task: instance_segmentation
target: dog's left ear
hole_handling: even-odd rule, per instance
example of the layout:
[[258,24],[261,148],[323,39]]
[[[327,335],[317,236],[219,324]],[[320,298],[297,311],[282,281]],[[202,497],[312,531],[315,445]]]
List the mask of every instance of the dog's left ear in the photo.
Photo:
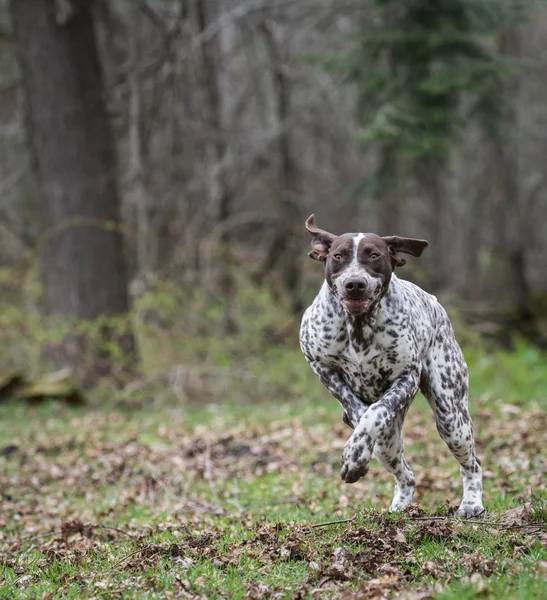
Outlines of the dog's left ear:
[[416,257],[420,257],[424,249],[428,246],[427,240],[400,237],[398,236],[387,236],[382,238],[388,246],[393,265],[399,267],[406,265],[406,260],[399,255],[402,253],[409,254]]

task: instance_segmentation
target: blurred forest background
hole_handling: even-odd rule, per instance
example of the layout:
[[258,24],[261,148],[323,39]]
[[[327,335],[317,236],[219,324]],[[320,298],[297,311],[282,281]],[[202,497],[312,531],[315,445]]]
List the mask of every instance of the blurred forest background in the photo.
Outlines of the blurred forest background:
[[[539,348],[547,343],[547,178],[544,159],[547,155],[547,5],[537,0],[4,0],[0,2],[0,359],[5,387],[55,369],[70,368],[86,388],[101,381],[135,391],[157,380],[180,397],[226,395],[225,371],[237,365],[237,386],[248,384],[260,396],[255,373],[277,352],[272,381],[290,378],[295,361],[297,330],[301,312],[315,294],[323,273],[307,259],[308,238],[302,223],[314,211],[320,226],[338,233],[356,230],[427,238],[431,248],[401,272],[441,298],[450,307],[458,326],[507,346],[519,338]],[[26,389],[27,397],[43,393]]]

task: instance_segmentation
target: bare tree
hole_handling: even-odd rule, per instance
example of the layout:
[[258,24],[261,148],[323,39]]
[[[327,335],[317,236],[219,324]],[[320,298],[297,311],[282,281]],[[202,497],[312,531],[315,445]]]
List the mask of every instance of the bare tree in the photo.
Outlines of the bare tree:
[[[207,148],[210,159],[210,173],[208,191],[208,201],[210,214],[214,223],[223,223],[231,216],[233,195],[225,167],[229,154],[229,149],[226,142],[222,100],[221,77],[223,58],[219,34],[206,37],[208,29],[221,17],[220,2],[208,0],[196,0],[196,16],[198,36],[204,36],[204,40],[201,44],[201,59],[203,88],[205,103],[205,121],[208,131]],[[232,272],[234,268],[230,238],[230,232],[226,231],[222,244],[222,265],[219,278],[218,288],[225,303],[224,327],[227,333],[235,333],[238,329],[233,306],[234,300],[235,285]]]
[[[291,127],[293,92],[290,78],[288,74],[288,60],[282,49],[283,43],[278,38],[271,22],[263,21],[260,25],[269,57],[275,102],[278,132],[277,141],[278,179],[280,188],[278,193],[280,219],[279,232],[272,247],[273,255],[279,261],[286,289],[291,291],[292,308],[295,313],[299,313],[303,307],[299,286],[301,261],[295,259],[298,250],[297,245],[298,236],[296,232],[302,220],[302,213],[300,209],[300,179],[291,136]],[[271,267],[274,261],[270,260]]]
[[[523,235],[523,193],[521,181],[519,142],[519,105],[520,77],[516,76],[500,89],[500,103],[504,112],[505,131],[494,142],[494,159],[496,164],[497,180],[496,188],[498,204],[494,221],[496,225],[495,246],[501,266],[501,283],[499,295],[511,304],[520,327],[527,327],[533,318],[531,290],[527,278],[527,266],[526,261],[528,241],[527,236]],[[515,26],[503,32],[500,37],[499,46],[501,52],[512,57],[521,56],[521,46],[520,33]],[[511,139],[507,140],[507,133],[511,133]]]
[[[20,55],[26,99],[29,136],[47,219],[42,255],[45,308],[48,314],[91,321],[101,316],[116,317],[128,313],[127,273],[124,262],[123,241],[119,226],[119,199],[116,184],[116,163],[103,96],[104,91],[94,32],[92,2],[81,0],[62,3],[51,0],[12,0],[11,9]],[[104,346],[115,334],[107,325],[100,327],[100,343],[92,348],[88,340],[74,333],[66,336],[62,342],[51,346],[50,355],[58,367],[68,365],[80,371],[84,384],[90,385],[113,369]],[[132,334],[128,331],[117,337],[130,364],[135,351]]]
[[137,3],[130,7],[129,30],[129,70],[127,78],[129,91],[128,112],[128,147],[129,171],[128,176],[132,203],[135,208],[137,227],[136,245],[138,270],[142,274],[147,272],[151,267],[149,222],[143,146],[142,97],[140,82],[140,66],[139,62],[140,44],[140,11]]

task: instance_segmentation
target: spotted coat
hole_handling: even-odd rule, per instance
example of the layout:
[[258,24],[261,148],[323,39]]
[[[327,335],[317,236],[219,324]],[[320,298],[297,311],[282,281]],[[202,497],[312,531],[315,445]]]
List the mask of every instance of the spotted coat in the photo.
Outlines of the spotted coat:
[[480,463],[475,453],[472,425],[468,410],[468,376],[467,367],[446,312],[436,298],[410,282],[400,279],[392,273],[394,267],[403,264],[400,252],[419,255],[428,242],[403,238],[381,238],[373,234],[346,234],[338,237],[316,228],[312,216],[307,223],[308,231],[313,235],[311,257],[325,262],[326,278],[316,298],[303,317],[300,334],[301,348],[310,366],[328,390],[340,403],[344,411],[343,421],[354,429],[343,450],[341,478],[350,484],[367,474],[373,452],[394,478],[396,485],[391,510],[401,509],[411,503],[415,487],[414,476],[403,455],[402,426],[412,400],[420,388],[432,408],[439,433],[461,466],[464,488],[459,514],[468,517],[482,513],[482,477]]

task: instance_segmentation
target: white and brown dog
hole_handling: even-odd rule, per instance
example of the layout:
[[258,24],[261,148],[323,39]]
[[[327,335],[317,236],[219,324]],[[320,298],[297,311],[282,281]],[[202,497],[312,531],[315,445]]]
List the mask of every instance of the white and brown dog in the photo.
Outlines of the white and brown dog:
[[463,499],[457,514],[468,518],[483,513],[481,464],[475,453],[472,423],[468,410],[468,369],[445,310],[434,297],[413,284],[398,278],[393,274],[394,267],[406,264],[401,254],[419,256],[428,244],[423,240],[393,236],[381,237],[372,233],[348,233],[338,236],[317,228],[312,214],[306,222],[306,228],[312,236],[310,257],[325,263],[325,280],[318,295],[303,317],[300,334],[301,348],[312,369],[344,409],[344,421],[354,429],[343,450],[341,476],[349,484],[366,475],[373,452],[387,470],[393,474],[396,484],[391,510],[401,509],[411,503],[415,489],[415,478],[403,455],[402,426],[408,410],[419,389],[425,395],[435,415],[438,432],[460,464],[463,478]]

